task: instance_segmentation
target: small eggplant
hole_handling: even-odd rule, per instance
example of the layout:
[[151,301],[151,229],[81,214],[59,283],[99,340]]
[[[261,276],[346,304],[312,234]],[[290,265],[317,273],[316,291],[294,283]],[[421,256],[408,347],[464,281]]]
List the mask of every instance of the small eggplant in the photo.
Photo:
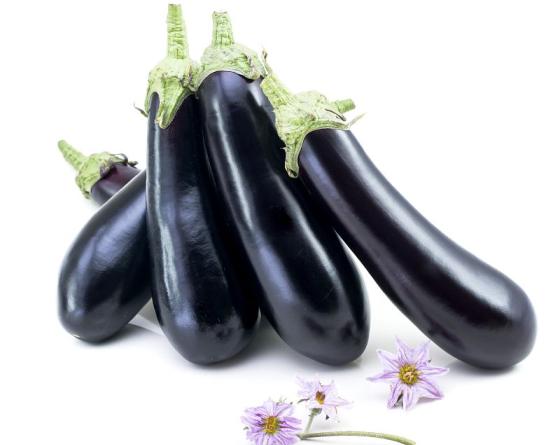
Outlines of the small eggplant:
[[148,116],[148,145],[146,187],[148,235],[151,257],[151,267],[154,306],[162,329],[177,351],[189,361],[201,364],[210,364],[230,358],[247,346],[254,333],[259,314],[256,296],[252,294],[251,286],[243,282],[238,256],[227,250],[228,242],[216,200],[200,129],[196,99],[186,84],[191,74],[192,65],[187,53],[185,33],[180,6],[170,4],[168,16],[168,57],[151,72],[146,105]]
[[484,368],[504,368],[516,364],[528,355],[534,344],[536,333],[536,319],[531,303],[522,289],[506,276],[454,243],[427,220],[395,189],[374,165],[350,131],[342,113],[354,107],[351,101],[329,102],[321,94],[310,92],[295,96],[289,93],[268,68],[268,76],[262,83],[263,90],[274,106],[277,129],[286,146],[286,169],[290,176],[298,176],[313,198],[330,217],[330,222],[361,261],[382,289],[403,313],[431,339],[450,354],[472,365]]
[[262,290],[261,309],[279,335],[294,349],[311,358],[327,364],[337,365],[349,362],[360,356],[367,344],[369,331],[369,310],[359,275],[332,227],[321,220],[314,207],[296,183],[287,178],[275,159],[277,151],[282,145],[269,115],[270,105],[260,89],[260,61],[252,51],[234,42],[227,13],[213,13],[214,28],[212,45],[205,51],[195,82],[201,113],[201,119],[208,155],[221,201],[227,214],[227,221],[241,251],[245,252],[256,281]]
[[83,228],[65,256],[59,278],[59,317],[62,324],[69,333],[85,341],[98,342],[106,340],[120,331],[150,299],[149,261],[146,231],[145,172],[138,174],[100,208]]
[[[122,274],[105,263],[110,257],[123,268],[132,264],[141,270],[148,269],[135,263],[135,256],[126,255],[126,251],[118,251],[121,246],[128,244],[131,232],[141,233],[145,240],[145,206],[144,199],[145,177],[125,155],[116,155],[105,152],[93,154],[87,157],[63,140],[57,144],[65,159],[78,171],[76,182],[86,198],[90,198],[101,206],[136,177],[135,183],[116,198],[116,203],[109,204],[86,225],[66,255],[59,278],[59,317],[66,330],[73,335],[85,341],[98,342],[108,339],[121,330],[149,299],[150,283],[145,273],[140,280],[132,280],[128,274]],[[102,241],[106,235],[108,241]]]

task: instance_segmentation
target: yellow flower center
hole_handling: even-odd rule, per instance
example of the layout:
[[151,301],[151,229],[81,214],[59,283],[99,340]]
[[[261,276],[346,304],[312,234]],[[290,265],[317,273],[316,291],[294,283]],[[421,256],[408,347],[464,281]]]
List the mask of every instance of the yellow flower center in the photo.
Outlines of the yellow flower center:
[[415,366],[409,364],[405,364],[400,368],[399,373],[399,377],[402,382],[408,385],[413,385],[419,380],[420,373]]
[[325,401],[326,396],[325,393],[318,391],[315,396],[316,401],[321,405],[323,405]]
[[274,416],[268,416],[264,421],[263,428],[265,433],[272,435],[279,431],[280,423],[278,417]]

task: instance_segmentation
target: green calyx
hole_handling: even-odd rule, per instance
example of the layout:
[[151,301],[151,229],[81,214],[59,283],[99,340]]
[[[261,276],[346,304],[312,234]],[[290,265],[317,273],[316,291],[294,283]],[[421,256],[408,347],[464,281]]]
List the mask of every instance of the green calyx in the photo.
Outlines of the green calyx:
[[89,199],[91,195],[91,190],[98,181],[106,176],[113,168],[117,164],[129,165],[134,166],[137,162],[130,162],[124,154],[113,154],[106,152],[101,152],[86,156],[80,152],[63,139],[58,142],[58,147],[66,161],[77,171],[76,182],[85,197]]
[[223,71],[230,71],[241,75],[249,79],[256,79],[264,75],[264,70],[257,53],[246,47],[235,42],[233,36],[231,21],[227,12],[213,12],[213,29],[212,42],[210,46],[206,48],[201,59],[193,80],[194,89],[198,89],[204,79],[214,72]]
[[285,169],[290,177],[297,177],[299,173],[299,165],[298,160],[302,145],[306,135],[313,131],[326,128],[347,130],[361,115],[351,121],[347,121],[343,114],[355,108],[354,102],[350,99],[335,101],[330,101],[323,95],[315,91],[310,91],[297,94],[291,93],[279,80],[267,64],[266,67],[266,74],[261,84],[261,88],[273,106],[276,128],[279,136],[285,144],[286,157],[285,162]]
[[167,25],[167,55],[149,74],[147,94],[145,101],[145,112],[149,113],[152,98],[155,93],[159,98],[159,105],[156,116],[156,123],[162,128],[166,128],[172,121],[177,111],[187,96],[193,93],[191,86],[194,69],[193,61],[189,58],[185,27],[182,15],[181,5],[170,4],[168,8]]

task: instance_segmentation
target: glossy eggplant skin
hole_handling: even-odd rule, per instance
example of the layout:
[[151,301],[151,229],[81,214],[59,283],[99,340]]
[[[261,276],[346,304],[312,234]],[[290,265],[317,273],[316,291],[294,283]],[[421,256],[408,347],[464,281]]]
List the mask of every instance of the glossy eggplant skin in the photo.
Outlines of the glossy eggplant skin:
[[140,172],[140,170],[133,166],[125,163],[117,163],[110,169],[108,173],[95,183],[91,190],[91,197],[97,204],[101,205],[107,201],[122,188]]
[[163,130],[154,120],[159,105],[158,96],[154,95],[151,102],[148,129],[148,162],[146,183],[148,234],[152,261],[153,299],[157,315],[163,330],[177,351],[189,361],[200,364],[209,364],[230,358],[247,346],[254,332],[259,315],[257,298],[243,282],[235,264],[238,257],[227,249],[227,235],[224,231],[209,170],[200,129],[196,99],[191,95],[184,100],[171,124]]
[[84,341],[99,342],[110,338],[123,328],[150,299],[149,259],[146,226],[145,175],[143,171],[135,177],[99,209],[83,228],[69,250],[63,262],[59,278],[59,319],[68,332]]
[[261,309],[277,332],[292,348],[309,357],[323,363],[337,365],[349,362],[360,356],[367,344],[369,331],[369,311],[359,275],[331,226],[319,219],[298,184],[286,176],[274,153],[282,147],[270,116],[270,105],[260,88],[260,81],[251,81],[233,72],[214,72],[203,81],[197,92],[208,155],[221,201],[228,215],[228,222],[240,249],[245,252],[257,283],[262,290]]
[[480,260],[453,242],[430,223],[393,187],[374,165],[350,131],[323,129],[307,134],[300,155],[300,179],[314,198],[330,216],[331,223],[364,265],[382,289],[407,317],[438,345],[455,357],[472,365],[484,368],[504,368],[512,366],[527,356],[531,350],[536,337],[536,319],[531,303],[522,289],[505,275]]

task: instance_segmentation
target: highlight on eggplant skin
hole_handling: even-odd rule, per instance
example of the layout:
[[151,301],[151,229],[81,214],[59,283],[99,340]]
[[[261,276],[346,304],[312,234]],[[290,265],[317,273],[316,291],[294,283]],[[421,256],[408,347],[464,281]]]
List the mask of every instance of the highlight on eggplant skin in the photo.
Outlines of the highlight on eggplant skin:
[[185,98],[170,125],[162,129],[155,120],[159,104],[158,95],[153,95],[151,102],[148,126],[147,182],[146,187],[148,233],[151,255],[151,274],[153,278],[153,301],[160,324],[167,337],[178,352],[190,362],[207,365],[229,359],[245,348],[253,337],[259,317],[259,311],[256,296],[252,294],[252,286],[243,282],[243,264],[235,250],[228,249],[229,243],[221,221],[220,209],[216,203],[199,124],[196,100],[193,94]]
[[407,317],[440,347],[458,359],[477,367],[497,369],[510,367],[524,359],[531,352],[536,336],[536,318],[531,302],[523,290],[509,278],[457,245],[436,228],[413,207],[389,182],[374,165],[352,133],[346,130],[322,129],[309,133],[305,138],[300,155],[300,179],[313,197],[330,216],[330,221],[382,289]]
[[60,322],[69,333],[83,340],[91,342],[99,342],[109,339],[121,330],[150,299],[149,257],[146,230],[145,173],[143,172],[134,177],[122,190],[105,203],[83,228],[65,256],[59,276],[58,293],[58,309]]
[[140,170],[129,164],[115,164],[110,171],[93,186],[91,190],[91,197],[97,204],[102,205],[107,201],[121,189],[137,175],[140,173]]
[[220,197],[238,244],[245,252],[258,284],[262,289],[261,309],[283,340],[296,351],[321,363],[339,365],[353,361],[361,355],[367,344],[369,336],[369,308],[359,274],[333,229],[321,219],[298,184],[286,176],[275,156],[282,145],[267,111],[270,106],[260,87],[259,80],[251,81],[233,72],[219,71],[211,74],[204,80],[197,91],[208,154]]

